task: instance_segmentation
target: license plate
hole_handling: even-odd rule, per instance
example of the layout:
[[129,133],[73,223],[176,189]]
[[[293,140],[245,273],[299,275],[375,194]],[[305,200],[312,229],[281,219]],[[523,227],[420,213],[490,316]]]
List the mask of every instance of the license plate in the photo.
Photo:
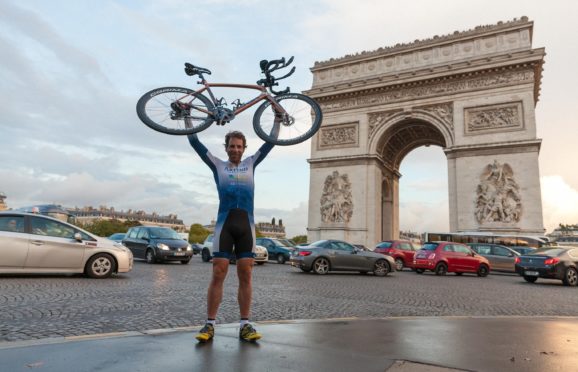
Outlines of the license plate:
[[527,276],[537,276],[540,274],[536,271],[525,271],[524,275],[525,274]]
[[175,252],[174,255],[177,256],[183,256],[186,254],[183,252]]

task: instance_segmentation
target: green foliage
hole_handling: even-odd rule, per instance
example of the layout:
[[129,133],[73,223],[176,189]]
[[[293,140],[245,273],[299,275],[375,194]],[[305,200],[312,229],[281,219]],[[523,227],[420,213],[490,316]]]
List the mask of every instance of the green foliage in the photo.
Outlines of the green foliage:
[[210,233],[210,231],[203,227],[201,224],[195,223],[190,226],[189,235],[189,243],[203,243],[206,238]]
[[80,225],[82,228],[96,235],[103,237],[107,237],[115,233],[126,233],[130,227],[142,225],[137,221],[129,221],[123,222],[117,219],[107,220],[103,219],[99,219],[92,222]]
[[264,235],[257,229],[255,229],[256,237],[257,238],[265,237],[265,235]]
[[292,238],[291,239],[295,244],[299,244],[306,243],[307,241],[307,236],[305,235],[299,235]]

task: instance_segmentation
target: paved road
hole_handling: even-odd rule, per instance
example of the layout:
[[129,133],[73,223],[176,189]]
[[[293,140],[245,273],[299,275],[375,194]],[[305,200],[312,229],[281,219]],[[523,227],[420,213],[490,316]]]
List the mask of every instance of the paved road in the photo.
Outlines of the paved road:
[[[286,265],[270,263],[256,267],[254,273],[253,321],[348,317],[451,316],[578,316],[578,289],[563,287],[559,281],[540,280],[535,284],[528,284],[519,277],[511,275],[494,275],[484,278],[469,275],[438,277],[432,274],[418,275],[410,271],[398,272],[384,278],[352,273],[331,274],[324,276],[303,273]],[[205,294],[212,265],[201,262],[200,257],[196,256],[189,265],[173,264],[149,265],[137,260],[133,272],[104,280],[87,279],[81,276],[0,276],[0,342],[102,333],[146,330],[201,325],[205,318]],[[238,322],[236,266],[231,265],[218,321],[223,323]]]

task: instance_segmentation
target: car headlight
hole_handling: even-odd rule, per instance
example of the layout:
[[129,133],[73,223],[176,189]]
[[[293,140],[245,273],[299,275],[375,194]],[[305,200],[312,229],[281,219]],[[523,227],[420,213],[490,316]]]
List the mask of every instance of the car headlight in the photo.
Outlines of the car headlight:
[[169,248],[166,244],[162,243],[158,243],[157,242],[156,247],[162,250],[169,250]]
[[186,249],[188,251],[192,251],[192,246],[189,244]]

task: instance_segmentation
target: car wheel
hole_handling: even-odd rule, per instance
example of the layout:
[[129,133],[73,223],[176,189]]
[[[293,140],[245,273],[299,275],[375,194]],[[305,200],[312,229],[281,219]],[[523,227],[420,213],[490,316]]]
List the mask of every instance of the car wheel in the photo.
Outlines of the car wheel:
[[478,269],[477,274],[480,277],[485,277],[489,274],[489,270],[490,271],[488,266],[484,264],[481,264]]
[[435,270],[434,270],[436,275],[441,276],[442,276],[446,275],[447,271],[447,266],[445,263],[441,262],[436,265]]
[[387,276],[391,270],[389,263],[385,260],[379,260],[375,262],[373,271],[375,276]]
[[524,280],[530,283],[535,283],[538,278],[539,277],[531,276],[524,276]]
[[110,277],[115,270],[115,262],[112,256],[108,254],[103,253],[99,253],[90,258],[87,263],[85,267],[85,274],[92,278],[96,278],[101,279]]
[[149,250],[148,248],[145,255],[145,259],[147,264],[152,264],[156,263],[156,258],[155,258],[153,250],[149,248]]
[[423,274],[425,270],[423,269],[415,269],[415,272],[418,274]]
[[209,262],[211,258],[211,256],[208,249],[203,249],[201,253],[202,261],[205,262]]
[[189,264],[190,260],[191,259],[186,259],[188,260],[181,260],[180,262],[183,264]]
[[283,264],[287,261],[286,260],[285,256],[281,253],[276,256],[276,260],[278,264]]
[[578,274],[577,270],[573,267],[568,267],[565,272],[563,280],[563,284],[567,286],[577,286],[578,284]]
[[323,275],[328,273],[330,268],[330,266],[329,261],[325,258],[321,257],[321,258],[316,259],[313,264],[313,269],[316,274]]
[[398,271],[402,271],[404,264],[403,259],[399,258],[396,258],[395,261],[396,270]]

